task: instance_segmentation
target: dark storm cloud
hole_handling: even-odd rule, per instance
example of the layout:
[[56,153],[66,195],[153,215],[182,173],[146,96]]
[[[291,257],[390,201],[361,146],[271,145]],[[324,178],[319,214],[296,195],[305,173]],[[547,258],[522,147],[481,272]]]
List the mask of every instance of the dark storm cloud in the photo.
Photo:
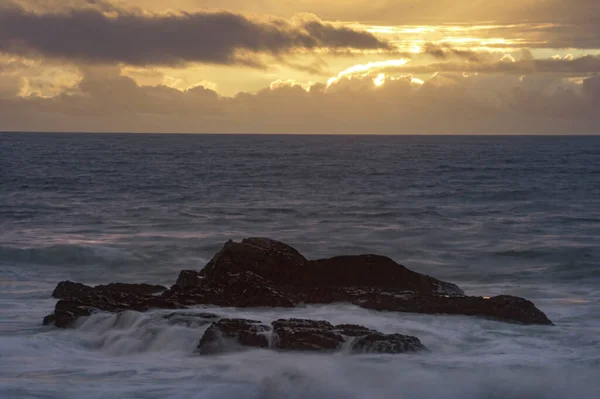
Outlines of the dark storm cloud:
[[35,55],[88,62],[107,63],[120,62],[133,65],[170,65],[192,62],[227,64],[243,63],[255,66],[259,64],[250,54],[263,53],[277,55],[300,49],[325,48],[329,49],[390,50],[389,45],[369,33],[338,27],[315,20],[308,20],[292,23],[281,19],[264,21],[253,20],[241,15],[227,12],[209,13],[188,13],[159,15],[136,12],[115,11],[108,15],[96,9],[75,9],[60,13],[33,13],[17,7],[0,8],[0,52],[24,55]]

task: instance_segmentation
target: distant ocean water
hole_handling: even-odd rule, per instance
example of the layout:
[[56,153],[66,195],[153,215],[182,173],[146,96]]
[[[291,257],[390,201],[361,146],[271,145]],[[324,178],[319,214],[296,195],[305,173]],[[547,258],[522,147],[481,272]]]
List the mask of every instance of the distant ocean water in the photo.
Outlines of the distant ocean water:
[[[0,134],[0,398],[384,398],[521,399],[598,398],[600,367],[600,137],[346,136],[74,134]],[[192,353],[204,328],[168,325],[159,312],[94,315],[67,332],[41,326],[43,316],[52,312],[55,302],[49,295],[57,282],[66,279],[92,284],[120,281],[172,284],[181,268],[201,268],[226,240],[263,235],[289,243],[311,259],[342,254],[377,253],[387,255],[416,271],[456,283],[470,295],[513,294],[531,299],[557,324],[553,327],[513,325],[479,318],[375,312],[348,305],[315,306],[293,309],[201,309],[235,317],[252,317],[266,322],[281,317],[308,317],[340,323],[357,323],[383,331],[416,335],[432,351],[428,354],[355,356],[277,353],[255,350],[204,358]]]

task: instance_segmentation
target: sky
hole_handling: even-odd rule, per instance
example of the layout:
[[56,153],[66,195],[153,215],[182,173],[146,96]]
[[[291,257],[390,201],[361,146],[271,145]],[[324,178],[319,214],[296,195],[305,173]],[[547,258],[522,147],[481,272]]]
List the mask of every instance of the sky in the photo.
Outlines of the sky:
[[600,0],[258,0],[0,0],[0,131],[220,133],[398,134],[600,134]]

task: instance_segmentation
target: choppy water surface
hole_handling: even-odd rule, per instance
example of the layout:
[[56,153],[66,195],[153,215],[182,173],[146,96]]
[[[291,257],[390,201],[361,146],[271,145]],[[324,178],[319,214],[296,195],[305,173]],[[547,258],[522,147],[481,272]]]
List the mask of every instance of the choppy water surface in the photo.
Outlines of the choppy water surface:
[[[0,134],[0,398],[376,398],[544,399],[600,397],[600,166],[600,137],[497,137],[237,136],[45,134]],[[262,235],[288,242],[310,258],[371,252],[388,255],[409,268],[457,283],[469,294],[514,294],[532,299],[556,323],[556,327],[520,326],[476,318],[379,313],[347,305],[315,306],[293,309],[198,309],[233,317],[250,317],[267,322],[280,317],[305,317],[360,324],[384,331],[417,335],[431,352],[406,355],[295,354],[253,350],[205,358],[192,353],[207,325],[171,324],[162,311],[146,313],[100,314],[81,321],[75,330],[61,331],[41,326],[41,319],[54,308],[50,293],[58,280],[69,279],[92,284],[114,281],[171,284],[182,268],[201,268],[225,240]]]

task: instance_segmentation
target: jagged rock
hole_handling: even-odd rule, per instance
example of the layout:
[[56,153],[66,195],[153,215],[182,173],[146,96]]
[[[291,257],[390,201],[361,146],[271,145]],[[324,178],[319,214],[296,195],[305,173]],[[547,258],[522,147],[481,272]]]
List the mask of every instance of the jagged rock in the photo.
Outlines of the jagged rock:
[[373,255],[346,256],[310,261],[293,248],[281,242],[264,238],[247,238],[238,243],[229,240],[201,271],[185,270],[180,273],[176,283],[168,290],[164,287],[145,284],[113,284],[91,287],[79,283],[61,282],[54,291],[53,295],[64,300],[44,322],[65,326],[76,318],[96,310],[115,312],[126,310],[146,310],[152,308],[179,308],[206,304],[229,307],[292,307],[299,303],[320,304],[339,302],[352,303],[368,309],[431,314],[453,314],[481,316],[514,323],[552,325],[547,316],[532,303],[522,298],[503,296],[488,299],[464,296],[463,291],[454,284],[412,271],[385,256]]
[[354,352],[365,353],[383,353],[392,354],[410,352],[426,349],[419,339],[413,336],[407,336],[399,334],[383,334],[376,332],[361,337],[352,343],[352,349]]
[[171,289],[175,290],[179,289],[180,290],[186,290],[193,289],[201,285],[202,280],[198,272],[191,270],[185,270],[181,271],[175,284]]
[[246,271],[231,275],[223,284],[223,292],[224,298],[234,306],[241,307],[295,307],[294,301],[289,297],[275,289],[269,282],[254,273]]
[[138,284],[113,283],[106,285],[99,285],[94,287],[85,285],[80,283],[76,283],[69,281],[61,281],[53,291],[52,296],[59,299],[70,298],[75,298],[87,296],[91,294],[99,294],[105,292],[118,292],[142,295],[149,295],[161,293],[167,290],[167,288],[160,285]]
[[434,296],[425,296],[412,293],[401,295],[384,295],[374,296],[364,299],[357,299],[354,303],[364,308],[385,311],[393,311],[430,314],[450,314],[488,317],[515,323],[549,325],[553,324],[542,311],[541,311],[531,302],[522,298],[507,296],[499,296],[490,298],[462,296],[458,297]]
[[247,271],[228,275],[217,282],[211,281],[205,281],[187,289],[180,289],[181,285],[177,284],[170,290],[165,292],[162,296],[173,299],[180,303],[190,306],[202,304],[210,304],[218,306],[237,307],[295,307],[294,296],[281,293],[268,281],[254,273]]
[[168,321],[170,325],[177,325],[184,326],[189,328],[193,328],[200,327],[205,325],[210,324],[220,317],[216,314],[210,313],[203,313],[181,312],[174,312],[163,316]]
[[219,281],[223,279],[227,279],[228,275],[248,271],[278,284],[294,284],[298,274],[307,261],[298,251],[291,247],[278,241],[262,238],[248,238],[239,243],[229,240],[224,246],[203,269],[200,274],[212,281]]
[[227,341],[233,341],[242,346],[293,351],[333,351],[340,350],[347,345],[350,350],[357,353],[400,353],[416,351],[426,349],[418,338],[399,334],[384,334],[361,326],[351,325],[344,325],[334,326],[326,321],[298,319],[281,319],[273,322],[270,326],[263,324],[259,321],[239,319],[224,319],[214,323],[205,333],[198,344],[198,351],[203,354],[213,354],[228,350]]
[[212,283],[227,279],[229,275],[249,271],[277,285],[290,285],[299,289],[319,287],[387,288],[397,290],[408,290],[431,294],[464,295],[463,291],[454,284],[441,281],[432,277],[414,272],[386,257],[377,255],[343,256],[313,261],[309,261],[295,249],[281,242],[264,238],[248,238],[239,243],[228,241],[206,266],[203,270],[196,274],[192,271],[185,271],[181,273],[176,286],[196,286],[200,277],[205,277],[208,282]]
[[384,289],[390,289],[398,291],[412,291],[427,294],[464,295],[463,291],[457,286],[451,283],[441,281],[432,277],[411,271],[404,266],[397,263],[388,257],[376,255],[362,255],[358,256],[341,256],[323,260],[309,261],[301,274],[302,283],[311,287],[351,287],[355,289],[367,289],[371,288]]
[[210,354],[219,353],[227,350],[227,341],[233,341],[243,346],[265,348],[269,346],[269,342],[265,333],[270,331],[270,327],[263,324],[259,321],[240,319],[221,319],[210,326],[202,337],[198,345],[198,351],[202,354]]
[[328,322],[322,321],[295,319],[279,320],[272,323],[274,334],[277,336],[276,343],[277,348],[288,350],[312,351],[327,350],[334,350],[340,348],[345,341],[345,337],[335,330],[335,327]]
[[86,296],[76,297],[69,297],[58,301],[55,307],[54,313],[45,317],[43,321],[44,325],[53,324],[58,327],[63,328],[69,327],[77,318],[90,315],[95,312],[100,311],[104,311],[117,313],[128,310],[132,310],[142,312],[152,309],[179,309],[185,307],[169,298],[151,295],[141,295],[109,290],[104,290],[99,294],[91,293]]

